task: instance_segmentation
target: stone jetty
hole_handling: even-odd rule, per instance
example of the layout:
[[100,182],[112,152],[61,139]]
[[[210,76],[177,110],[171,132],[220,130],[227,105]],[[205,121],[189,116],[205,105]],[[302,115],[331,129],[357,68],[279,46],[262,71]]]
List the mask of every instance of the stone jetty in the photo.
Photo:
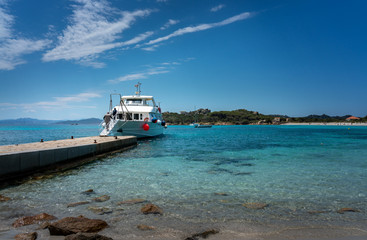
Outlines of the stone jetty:
[[40,142],[23,144],[0,146],[0,179],[5,180],[26,175],[40,171],[54,165],[74,163],[78,163],[82,164],[83,160],[92,158],[100,155],[122,150],[128,147],[134,146],[138,143],[136,137],[132,136],[104,137],[94,136],[93,137],[73,138],[63,140],[49,141],[40,140]]

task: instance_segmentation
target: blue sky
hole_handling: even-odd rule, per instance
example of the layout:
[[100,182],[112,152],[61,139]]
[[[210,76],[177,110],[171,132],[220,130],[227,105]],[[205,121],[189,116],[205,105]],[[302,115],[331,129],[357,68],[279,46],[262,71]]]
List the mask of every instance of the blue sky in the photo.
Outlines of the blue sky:
[[366,98],[367,76],[367,2],[362,0],[340,1],[286,1],[269,1],[165,0],[39,0],[35,1],[21,0],[0,0],[0,119],[27,117],[42,119],[78,119],[102,116],[108,110],[110,93],[134,94],[134,86],[139,80],[142,84],[142,94],[154,95],[164,111],[177,112],[182,110],[191,112],[195,108],[208,108],[213,111],[224,110],[246,109],[268,114],[285,114],[291,116],[305,116],[311,114],[346,115],[367,116]]

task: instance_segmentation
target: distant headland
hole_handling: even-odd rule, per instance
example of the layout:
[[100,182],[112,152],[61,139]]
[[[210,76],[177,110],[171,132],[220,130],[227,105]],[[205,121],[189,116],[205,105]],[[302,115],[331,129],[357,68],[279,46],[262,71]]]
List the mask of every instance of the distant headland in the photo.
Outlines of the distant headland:
[[53,124],[65,124],[70,125],[89,124],[97,124],[101,123],[102,119],[95,118],[91,118],[78,120],[42,120],[31,118],[19,118],[17,119],[12,119],[0,120],[0,125],[34,125]]
[[163,117],[168,124],[175,125],[187,125],[193,122],[196,122],[201,124],[222,125],[278,125],[285,124],[290,125],[294,124],[311,125],[341,125],[345,124],[350,125],[350,124],[359,125],[367,125],[367,116],[361,117],[356,117],[351,115],[339,116],[329,116],[325,114],[321,115],[311,115],[304,117],[291,117],[284,115],[268,115],[262,114],[256,111],[250,111],[245,109],[241,109],[230,111],[212,111],[208,109],[197,109],[199,110],[189,112],[183,111],[179,113],[164,112]]

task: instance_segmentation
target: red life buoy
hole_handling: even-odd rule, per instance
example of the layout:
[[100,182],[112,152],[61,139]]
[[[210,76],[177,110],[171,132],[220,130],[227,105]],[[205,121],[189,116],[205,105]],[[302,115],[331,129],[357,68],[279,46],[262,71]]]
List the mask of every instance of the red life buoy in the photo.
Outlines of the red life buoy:
[[146,122],[150,121],[149,120],[149,118],[147,117],[143,120]]
[[148,131],[150,127],[149,126],[146,122],[143,126],[143,129],[146,131]]

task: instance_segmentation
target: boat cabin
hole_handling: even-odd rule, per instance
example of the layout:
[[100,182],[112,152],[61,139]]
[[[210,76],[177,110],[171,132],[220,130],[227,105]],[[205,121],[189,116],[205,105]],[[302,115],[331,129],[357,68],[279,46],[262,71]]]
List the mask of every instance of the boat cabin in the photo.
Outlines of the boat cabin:
[[116,119],[123,119],[135,121],[145,121],[150,120],[154,118],[161,119],[159,108],[156,104],[152,96],[139,96],[135,95],[133,96],[122,96],[121,99],[122,105],[115,107],[117,111]]

